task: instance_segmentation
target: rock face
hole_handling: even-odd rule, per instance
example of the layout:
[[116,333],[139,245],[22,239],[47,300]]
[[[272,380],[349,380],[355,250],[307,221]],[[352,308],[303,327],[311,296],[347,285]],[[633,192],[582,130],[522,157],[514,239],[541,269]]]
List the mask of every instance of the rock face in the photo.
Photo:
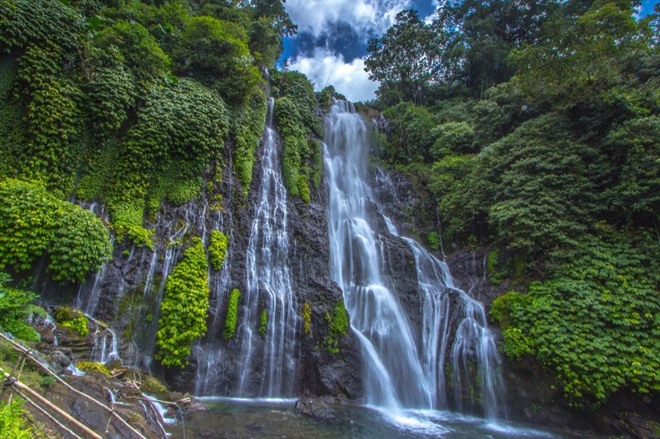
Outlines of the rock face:
[[[235,338],[227,342],[222,335],[230,290],[237,288],[243,293],[246,289],[246,252],[261,179],[259,161],[255,163],[252,185],[246,197],[232,170],[231,148],[227,148],[222,181],[215,185],[215,196],[206,196],[180,206],[162,206],[157,214],[144,226],[153,231],[153,248],[137,246],[128,240],[114,242],[114,258],[79,288],[54,284],[45,272],[37,273],[35,287],[46,303],[72,305],[108,324],[118,336],[121,357],[125,364],[147,370],[164,378],[178,390],[198,392],[202,394],[231,395],[243,367],[240,361],[240,341]],[[331,315],[336,304],[342,302],[342,293],[330,278],[327,220],[327,188],[323,186],[312,190],[312,199],[309,205],[299,200],[288,199],[288,230],[290,247],[289,258],[300,328],[297,332],[299,351],[295,392],[301,395],[341,395],[357,399],[361,394],[360,349],[351,332],[339,339],[339,354],[331,354],[323,345],[329,329],[326,315]],[[164,294],[167,277],[174,269],[193,237],[198,236],[207,244],[211,230],[220,230],[228,236],[228,249],[224,269],[208,271],[211,288],[207,335],[195,346],[188,366],[183,369],[162,369],[154,359],[156,335],[161,302]],[[310,306],[310,332],[303,331],[303,306]],[[257,386],[263,373],[255,364],[249,377]],[[101,217],[108,219],[102,205],[84,205]],[[91,352],[79,352],[76,359],[91,359]],[[258,337],[254,343],[263,343]],[[240,301],[238,321],[241,317]]]

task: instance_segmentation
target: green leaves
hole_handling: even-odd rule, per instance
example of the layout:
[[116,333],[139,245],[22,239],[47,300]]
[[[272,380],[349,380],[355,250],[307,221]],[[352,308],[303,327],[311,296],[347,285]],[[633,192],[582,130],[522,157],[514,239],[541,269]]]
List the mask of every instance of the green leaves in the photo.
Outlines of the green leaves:
[[339,341],[341,337],[347,334],[350,326],[349,316],[342,300],[334,305],[332,316],[330,313],[326,312],[325,318],[328,323],[328,332],[324,343],[326,348],[331,354],[339,354]]
[[227,250],[228,240],[227,236],[223,233],[217,230],[211,231],[208,251],[209,253],[209,258],[212,268],[217,271],[221,269],[224,261]]
[[47,252],[50,258],[48,267],[56,281],[83,282],[87,274],[98,269],[104,261],[112,256],[112,247],[108,230],[94,214],[76,205],[59,200],[46,191],[44,187],[38,184],[9,179],[0,183],[0,231],[0,267],[26,270],[30,268],[35,258]]
[[26,322],[26,319],[33,314],[45,314],[44,310],[30,304],[37,299],[38,295],[32,292],[11,288],[7,285],[11,282],[10,276],[4,272],[0,272],[0,329],[11,334],[20,339],[28,341],[39,341],[40,337],[33,327]]
[[253,91],[262,80],[258,69],[252,65],[254,60],[248,48],[248,36],[245,29],[239,24],[206,16],[192,18],[186,25],[179,44],[175,50],[174,57],[176,61],[175,70],[183,76],[191,76],[208,86],[218,91],[225,100],[234,103],[240,103]]
[[[236,328],[237,324],[238,306],[239,301],[241,294],[238,289],[233,289],[230,293],[228,302],[227,307],[224,330],[223,334],[226,341],[228,341],[232,339],[235,333]],[[266,324],[267,322],[267,314],[266,316]]]
[[660,343],[657,319],[660,314],[660,298],[657,293],[660,282],[657,246],[643,238],[631,243],[622,241],[610,232],[609,236],[596,237],[587,235],[582,238],[580,255],[561,265],[550,279],[541,283],[533,283],[527,294],[508,293],[493,302],[489,315],[503,327],[505,354],[515,358],[529,352],[542,363],[553,369],[564,388],[566,394],[577,406],[592,400],[600,404],[620,388],[627,387],[639,393],[647,393],[660,390]]
[[206,320],[209,303],[208,268],[204,247],[200,238],[193,238],[193,245],[186,250],[182,259],[175,267],[172,273],[167,280],[164,299],[161,304],[161,314],[156,343],[158,350],[156,357],[165,367],[184,367],[187,363],[187,358],[190,354],[192,342],[205,334],[207,329]]

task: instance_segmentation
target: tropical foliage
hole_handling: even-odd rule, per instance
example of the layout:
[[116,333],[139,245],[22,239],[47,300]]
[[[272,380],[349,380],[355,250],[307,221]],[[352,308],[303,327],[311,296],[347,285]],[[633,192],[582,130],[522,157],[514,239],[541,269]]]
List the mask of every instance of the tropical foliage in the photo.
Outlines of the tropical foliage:
[[517,288],[494,302],[490,314],[504,332],[503,352],[512,359],[531,355],[554,372],[572,404],[601,404],[622,388],[643,394],[658,391],[658,274],[659,247],[657,236],[660,184],[660,151],[658,41],[658,9],[644,20],[634,17],[636,2],[602,1],[479,2],[469,0],[447,3],[432,20],[422,21],[413,12],[400,13],[393,27],[370,43],[366,67],[372,77],[381,81],[375,105],[390,120],[386,142],[379,142],[376,152],[383,163],[410,175],[424,202],[437,207],[437,218],[428,218],[420,233],[440,232],[445,249],[478,244],[488,247],[487,270],[490,283]]
[[191,354],[191,343],[206,333],[206,321],[209,303],[208,268],[206,253],[201,239],[194,237],[192,245],[185,251],[183,259],[176,265],[172,273],[167,280],[164,299],[161,304],[161,313],[156,343],[158,350],[156,357],[164,366],[173,367],[184,367],[187,363],[187,357]]

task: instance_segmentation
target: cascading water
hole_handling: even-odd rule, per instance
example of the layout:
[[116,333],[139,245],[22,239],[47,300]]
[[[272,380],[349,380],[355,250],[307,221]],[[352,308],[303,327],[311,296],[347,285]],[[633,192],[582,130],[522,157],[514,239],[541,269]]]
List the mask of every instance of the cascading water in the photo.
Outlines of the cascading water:
[[[499,416],[502,384],[497,369],[499,359],[493,338],[487,327],[483,306],[455,286],[447,266],[410,238],[401,237],[391,220],[383,215],[390,234],[404,240],[412,250],[415,260],[422,306],[420,344],[419,352],[409,323],[398,301],[386,285],[382,272],[383,255],[378,236],[371,227],[370,208],[375,212],[374,197],[367,179],[368,147],[367,130],[360,116],[353,113],[349,103],[336,102],[326,122],[326,142],[325,159],[330,197],[329,220],[331,264],[331,274],[343,291],[352,329],[362,344],[366,400],[368,404],[391,409],[413,408],[444,409],[453,406],[460,410],[478,411],[490,418]],[[466,388],[470,391],[478,389],[478,396],[468,402],[462,394]],[[451,395],[447,384],[446,367],[451,369]]]
[[359,116],[350,111],[350,103],[338,102],[333,106],[327,121],[326,131],[327,141],[325,156],[329,194],[330,271],[333,278],[343,290],[346,306],[350,316],[351,327],[361,343],[365,367],[364,375],[366,400],[368,404],[392,409],[432,407],[433,399],[432,391],[428,388],[409,323],[397,299],[387,287],[381,269],[376,234],[371,227],[367,209],[374,198],[367,180],[367,129]]
[[[227,304],[227,299],[229,295],[231,276],[231,268],[233,255],[231,251],[227,251],[221,271],[209,273],[211,288],[211,317],[208,332],[203,342],[196,345],[193,350],[197,363],[194,391],[196,395],[204,396],[217,395],[226,391],[220,387],[221,378],[226,372],[223,364],[224,354],[223,347],[219,342],[224,322],[220,317],[224,308]],[[229,249],[233,248],[234,244],[233,227],[231,212],[227,212],[227,219],[218,211],[212,225],[213,230],[227,230],[228,235]]]
[[[278,138],[273,126],[272,116],[274,102],[272,98],[268,101],[268,118],[263,140],[263,155],[261,163],[261,179],[258,199],[247,250],[246,271],[246,290],[244,294],[244,305],[239,313],[241,320],[236,335],[241,342],[241,368],[238,396],[255,396],[272,398],[293,396],[297,358],[297,333],[299,325],[289,266],[289,243],[287,231],[287,197],[282,177]],[[266,313],[267,323],[264,334],[260,334],[260,321],[262,312]],[[261,365],[253,364],[258,360],[263,360]],[[253,371],[260,370],[260,374]]]

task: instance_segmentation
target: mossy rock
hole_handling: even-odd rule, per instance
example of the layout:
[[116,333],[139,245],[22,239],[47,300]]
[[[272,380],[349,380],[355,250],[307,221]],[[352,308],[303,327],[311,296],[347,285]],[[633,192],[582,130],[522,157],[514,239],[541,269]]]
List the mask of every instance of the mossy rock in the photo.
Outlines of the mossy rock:
[[81,311],[68,307],[57,307],[54,312],[54,317],[57,324],[61,327],[83,337],[89,335],[88,323],[88,319]]
[[108,377],[111,375],[108,369],[102,364],[93,362],[84,361],[80,361],[76,363],[76,367],[81,370],[87,373],[94,374],[101,374]]
[[143,393],[163,399],[168,399],[170,394],[169,390],[167,388],[161,381],[154,377],[150,375],[141,375],[141,383],[140,389]]

